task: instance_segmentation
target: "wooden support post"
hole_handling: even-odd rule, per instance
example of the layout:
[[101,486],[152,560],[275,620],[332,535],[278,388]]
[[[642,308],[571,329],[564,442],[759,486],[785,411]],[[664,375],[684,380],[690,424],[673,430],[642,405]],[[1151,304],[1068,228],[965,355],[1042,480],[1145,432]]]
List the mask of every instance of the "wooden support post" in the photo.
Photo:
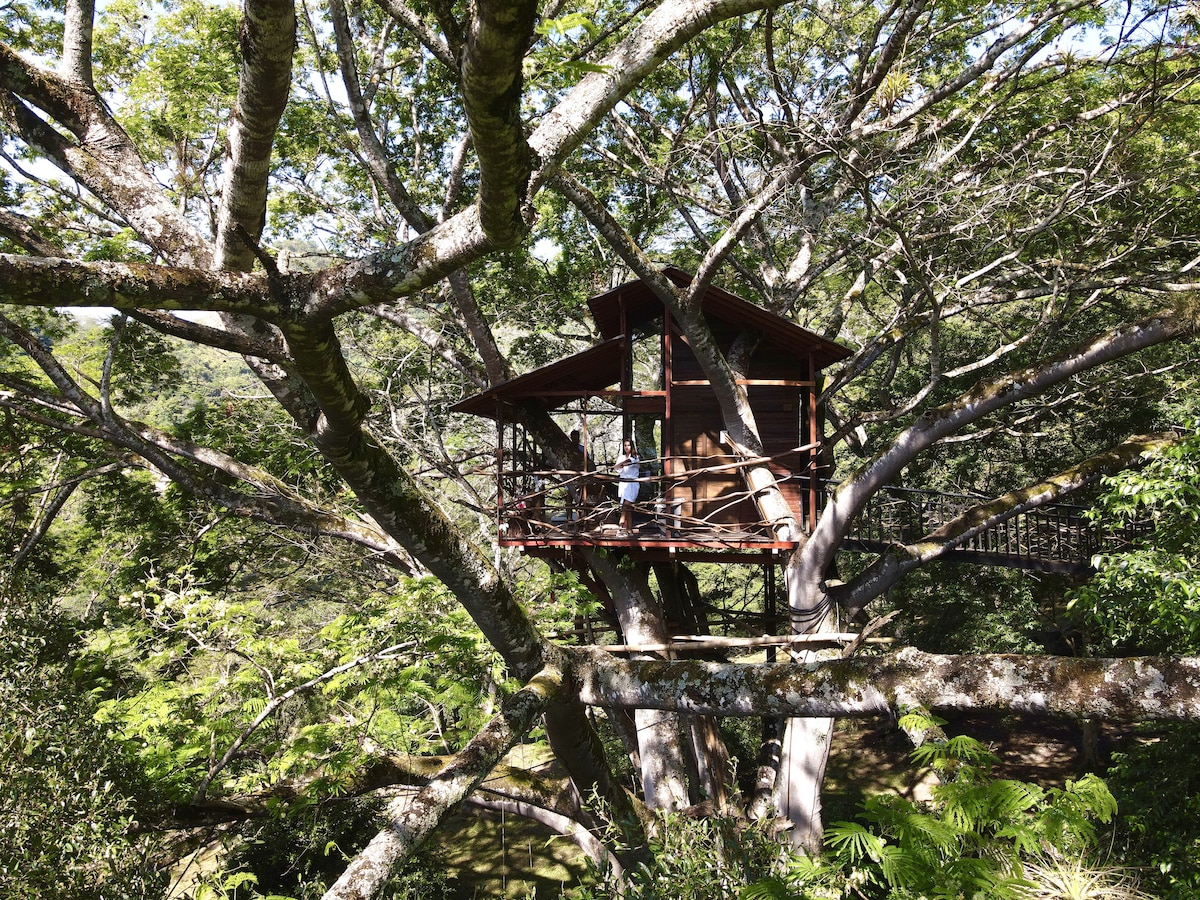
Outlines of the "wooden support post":
[[807,432],[804,442],[812,445],[816,448],[809,452],[807,470],[809,478],[807,527],[810,534],[815,530],[820,487],[818,483],[820,446],[823,428],[820,423],[817,396],[820,385],[814,357],[810,351],[808,358],[808,370],[806,374],[807,379],[812,382],[812,387],[808,388],[808,399]]
[[503,523],[504,497],[503,475],[504,455],[504,425],[503,404],[497,403],[497,430],[496,471],[496,524],[497,534],[500,534]]

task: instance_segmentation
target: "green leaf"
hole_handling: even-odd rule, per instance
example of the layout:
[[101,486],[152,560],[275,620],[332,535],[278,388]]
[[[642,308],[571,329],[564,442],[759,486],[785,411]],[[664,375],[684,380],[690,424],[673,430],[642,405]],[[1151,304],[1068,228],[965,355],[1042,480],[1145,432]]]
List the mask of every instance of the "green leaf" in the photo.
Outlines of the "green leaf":
[[836,854],[854,864],[867,859],[878,862],[882,856],[885,843],[883,839],[871,833],[864,827],[857,823],[842,821],[831,824],[826,830],[825,843]]

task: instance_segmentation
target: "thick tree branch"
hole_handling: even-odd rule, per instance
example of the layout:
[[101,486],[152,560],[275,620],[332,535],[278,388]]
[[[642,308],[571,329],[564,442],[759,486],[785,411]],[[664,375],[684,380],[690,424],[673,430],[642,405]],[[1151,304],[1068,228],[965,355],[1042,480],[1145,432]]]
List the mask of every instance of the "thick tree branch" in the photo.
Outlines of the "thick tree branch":
[[244,313],[262,312],[267,317],[281,318],[283,311],[273,299],[266,277],[257,274],[215,273],[202,270],[132,263],[90,262],[0,254],[0,297],[4,302],[21,306],[40,307],[68,305],[89,308],[113,308],[130,311],[139,308],[166,310],[205,310]]
[[[477,545],[469,541],[430,496],[362,424],[366,401],[351,378],[331,324],[317,321],[308,327],[291,325],[286,333],[296,369],[320,406],[321,414],[313,432],[313,443],[354,492],[374,520],[453,593],[517,679],[526,679],[560,658],[560,651],[541,636],[508,585]],[[629,838],[635,846],[640,836],[626,796],[608,769],[599,740],[585,717],[582,705],[558,698],[546,706],[547,737],[583,795],[595,791],[615,813],[622,828],[632,828]]]
[[1040,393],[1080,373],[1154,345],[1189,334],[1192,326],[1185,317],[1166,311],[1154,317],[1120,327],[1054,357],[979,385],[956,399],[924,413],[869,462],[836,487],[799,561],[810,579],[816,579],[835,555],[852,522],[872,495],[896,477],[902,467],[938,441],[993,412]]
[[450,588],[518,678],[528,679],[545,665],[549,645],[539,635],[506,584],[475,544],[468,542],[440,508],[363,425],[367,402],[349,372],[331,324],[318,324],[311,328],[290,327],[287,336],[297,371],[321,407],[321,415],[312,437],[315,445],[356,494],[374,520]]
[[[723,20],[778,4],[781,0],[691,0],[662,4],[599,64],[603,71],[589,74],[546,116],[528,139],[540,167],[530,180],[528,193],[531,197],[541,186],[545,176],[558,167],[583,141],[607,112],[675,50],[704,30]],[[307,287],[302,311],[309,317],[333,316],[350,309],[383,302],[433,284],[493,249],[480,224],[478,207],[473,205],[404,245],[311,277]]]
[[9,210],[0,210],[0,235],[35,256],[56,256],[62,249],[46,239],[28,219]]
[[843,659],[804,664],[723,664],[694,661],[621,661],[596,651],[572,649],[581,700],[591,705],[659,709],[729,716],[870,717],[916,707],[938,710],[994,710],[1068,717],[1092,716],[1117,721],[1200,720],[1200,658],[1159,657],[1108,659],[1007,655],[935,655],[908,648],[884,657]]
[[528,182],[534,163],[521,120],[523,58],[532,41],[538,3],[534,0],[475,0],[461,68],[461,87],[465,113],[480,167],[479,218],[482,231],[495,246],[505,248],[517,245],[528,230],[524,209],[527,198]]
[[457,71],[457,62],[447,43],[431,28],[406,4],[398,0],[377,0],[378,5],[390,15],[408,31],[437,59],[451,71]]
[[517,693],[504,702],[502,711],[481,730],[441,773],[414,797],[402,797],[390,804],[387,812],[389,823],[352,862],[325,894],[322,900],[367,900],[379,895],[395,865],[414,849],[453,809],[483,781],[508,750],[531,729],[548,702],[563,689],[563,671],[549,667],[538,673]]
[[881,595],[907,573],[926,563],[943,557],[956,546],[1024,512],[1059,501],[1069,494],[1094,483],[1101,477],[1124,469],[1146,454],[1178,441],[1178,435],[1169,434],[1133,437],[1110,450],[1084,461],[1061,473],[1025,488],[1011,492],[969,509],[913,544],[897,547],[883,555],[845,586],[830,592],[850,616],[857,614],[870,600]]
[[245,0],[240,38],[242,60],[237,101],[228,135],[228,156],[216,234],[216,268],[249,272],[255,260],[254,247],[238,231],[239,225],[254,243],[259,239],[265,221],[267,186],[274,137],[288,98],[295,41],[295,6],[292,0]]
[[64,27],[63,48],[60,70],[63,77],[77,82],[90,88],[93,84],[92,65],[92,41],[95,0],[67,0],[63,23]]
[[[130,140],[90,86],[69,81],[26,62],[6,46],[0,45],[0,117],[13,132],[106,202],[137,231],[141,239],[178,265],[206,268],[211,262],[210,248],[201,236],[165,197]],[[26,102],[38,108],[73,135],[79,143],[73,144],[25,106]]]
[[289,361],[286,350],[281,341],[269,341],[237,331],[217,328],[161,312],[143,309],[132,309],[127,312],[130,317],[159,332],[187,341],[278,364],[285,364]]

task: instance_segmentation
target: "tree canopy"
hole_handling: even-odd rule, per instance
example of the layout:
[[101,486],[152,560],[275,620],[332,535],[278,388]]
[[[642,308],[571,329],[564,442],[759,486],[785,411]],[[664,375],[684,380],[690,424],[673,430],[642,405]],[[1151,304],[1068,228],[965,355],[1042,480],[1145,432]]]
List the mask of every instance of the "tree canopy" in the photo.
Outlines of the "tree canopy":
[[[295,861],[331,897],[372,897],[445,812],[470,795],[570,832],[595,864],[628,870],[661,848],[653,815],[692,811],[774,823],[814,854],[822,844],[820,787],[834,719],[928,707],[1016,709],[1137,721],[1200,719],[1191,547],[1196,301],[1200,224],[1196,5],[1044,0],[996,3],[711,0],[647,3],[430,2],[181,4],[33,0],[0,9],[0,395],[5,532],[12,553],[2,586],[21,652],[5,649],[5,692],[37,662],[75,691],[48,727],[70,731],[92,716],[116,748],[112,829],[134,810],[151,831],[259,822],[340,799],[359,831],[398,785],[376,842],[338,857]],[[791,550],[778,566],[795,643],[770,664],[728,652],[700,661],[664,648],[632,656],[577,645],[577,627],[606,595],[623,643],[669,648],[666,577],[623,555],[583,550],[578,575],[497,548],[493,434],[448,409],[454,402],[593,343],[585,298],[640,278],[674,316],[710,387],[754,504]],[[700,304],[715,283],[850,350],[820,385],[822,465],[834,479],[820,517],[799,521],[769,464],[741,370],[761,336],[746,332],[726,354]],[[1132,476],[1101,516],[1169,520],[1153,558],[1130,557],[1068,603],[1065,587],[967,584],[940,563],[961,541],[1031,510],[1081,495],[1150,454],[1165,460]],[[870,554],[843,551],[852,524],[887,487],[935,487],[973,497],[955,516]],[[998,628],[1033,632],[1007,598],[1021,597],[1061,639],[996,647],[960,628],[958,644],[886,652],[864,638],[882,628],[902,643],[930,616],[952,619],[981,597]],[[579,467],[568,424],[530,404],[521,421],[564,470]],[[720,716],[762,719],[761,758],[733,775]],[[506,770],[500,760],[535,728],[555,761],[552,778]],[[722,575],[700,572],[709,604],[735,592]],[[27,760],[42,743],[34,730],[4,737]],[[1153,597],[1106,620],[1109,596]],[[83,326],[65,307],[103,312],[106,321]],[[695,274],[685,286],[664,275],[666,264]],[[156,806],[144,797],[147,778],[167,797]],[[43,762],[85,772],[87,759]]]

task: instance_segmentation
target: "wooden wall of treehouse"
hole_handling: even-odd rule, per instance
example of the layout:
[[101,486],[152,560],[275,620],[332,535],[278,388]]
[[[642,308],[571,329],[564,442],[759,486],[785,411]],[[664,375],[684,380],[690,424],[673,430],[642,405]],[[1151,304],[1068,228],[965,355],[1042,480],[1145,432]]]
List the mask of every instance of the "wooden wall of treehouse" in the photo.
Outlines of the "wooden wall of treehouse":
[[[773,384],[749,384],[746,391],[763,441],[766,455],[777,458],[771,466],[796,517],[802,518],[808,505],[809,482],[798,477],[809,474],[816,461],[814,453],[792,453],[794,448],[816,441],[818,434],[813,398],[813,363],[811,355],[800,357],[763,340],[753,352],[746,378],[752,382],[782,382]],[[671,412],[669,425],[670,455],[676,458],[676,472],[725,465],[736,461],[729,449],[721,444],[720,435],[725,428],[719,406],[691,348],[676,328],[671,329]],[[752,501],[745,497],[746,487],[739,470],[731,469],[697,476],[669,490],[667,499],[681,515],[726,526],[757,523],[760,517]],[[710,325],[722,352],[728,354],[739,333],[736,325],[710,318]]]

